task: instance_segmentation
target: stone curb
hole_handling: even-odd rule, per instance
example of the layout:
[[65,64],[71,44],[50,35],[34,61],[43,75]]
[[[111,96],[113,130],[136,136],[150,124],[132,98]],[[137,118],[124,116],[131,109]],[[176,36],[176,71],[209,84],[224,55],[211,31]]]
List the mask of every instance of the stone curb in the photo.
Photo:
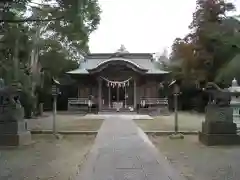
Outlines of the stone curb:
[[[171,135],[175,133],[174,131],[144,131],[147,135],[151,135],[162,136],[167,136]],[[179,131],[178,133],[185,135],[198,135],[199,133],[199,131]]]
[[[98,131],[58,131],[57,134],[68,135],[97,135]],[[31,132],[30,130],[31,134],[51,134],[54,132],[51,130],[32,130]]]
[[[72,135],[76,134],[77,136],[77,134],[82,135],[97,135],[98,131],[58,131],[57,133],[59,134]],[[174,134],[174,131],[145,131],[143,132],[147,134],[148,135],[152,135],[161,136],[170,135]],[[51,134],[53,133],[52,130],[33,130],[32,129],[31,134]],[[184,135],[198,135],[199,132],[197,131],[180,131],[178,132]]]

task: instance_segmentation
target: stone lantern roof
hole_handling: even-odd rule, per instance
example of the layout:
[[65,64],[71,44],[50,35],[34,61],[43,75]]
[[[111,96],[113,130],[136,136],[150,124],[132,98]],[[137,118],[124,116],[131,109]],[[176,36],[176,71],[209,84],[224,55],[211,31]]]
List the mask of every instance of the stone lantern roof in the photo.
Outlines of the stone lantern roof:
[[237,81],[235,77],[232,81],[232,86],[228,88],[230,92],[240,92],[240,86],[239,86]]
[[232,81],[232,87],[237,87],[238,85],[238,83],[235,77]]

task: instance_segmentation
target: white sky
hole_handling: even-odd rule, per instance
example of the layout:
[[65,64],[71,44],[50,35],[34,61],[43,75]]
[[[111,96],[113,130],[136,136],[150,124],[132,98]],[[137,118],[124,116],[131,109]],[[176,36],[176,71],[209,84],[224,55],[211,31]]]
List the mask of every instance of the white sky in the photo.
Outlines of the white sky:
[[[90,52],[95,53],[114,52],[123,44],[129,52],[144,52],[149,53],[158,52],[162,52],[164,48],[170,48],[174,39],[177,37],[184,37],[189,31],[188,26],[192,19],[192,14],[195,9],[195,4],[196,0],[99,0],[102,11],[100,24],[97,30],[90,35]],[[230,0],[236,4],[237,9],[240,9],[240,0]]]

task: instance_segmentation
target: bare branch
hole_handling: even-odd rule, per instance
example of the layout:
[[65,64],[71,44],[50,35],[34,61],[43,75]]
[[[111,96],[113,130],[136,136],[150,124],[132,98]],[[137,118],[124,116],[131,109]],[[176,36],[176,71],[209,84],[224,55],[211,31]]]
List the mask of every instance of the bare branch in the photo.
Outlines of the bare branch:
[[55,18],[49,19],[30,19],[32,18],[25,19],[11,20],[6,19],[5,21],[5,19],[1,19],[0,22],[0,23],[4,22],[5,23],[16,23],[31,22],[45,22],[56,21],[64,19],[63,15],[62,17]]

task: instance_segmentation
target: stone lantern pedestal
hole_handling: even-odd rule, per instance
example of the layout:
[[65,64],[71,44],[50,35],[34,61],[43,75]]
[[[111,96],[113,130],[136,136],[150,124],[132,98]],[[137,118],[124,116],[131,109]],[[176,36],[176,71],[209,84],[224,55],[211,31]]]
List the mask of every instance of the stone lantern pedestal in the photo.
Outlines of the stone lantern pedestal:
[[240,127],[240,101],[231,101],[230,107],[231,106],[233,110],[233,122],[237,124],[237,127]]
[[[233,96],[231,100],[230,105],[232,107],[233,111],[233,121],[238,125],[236,126],[240,127],[240,97],[238,96]],[[232,82],[232,85],[229,89],[229,91],[234,92],[240,92],[240,86],[238,84],[237,80],[234,78]]]
[[[4,117],[5,120],[0,119],[0,146],[14,146],[27,145],[31,143],[31,134],[28,130],[27,132],[27,124],[24,119],[20,119],[18,115],[17,118],[15,115],[11,114],[6,114]],[[0,117],[1,119],[3,116]]]

